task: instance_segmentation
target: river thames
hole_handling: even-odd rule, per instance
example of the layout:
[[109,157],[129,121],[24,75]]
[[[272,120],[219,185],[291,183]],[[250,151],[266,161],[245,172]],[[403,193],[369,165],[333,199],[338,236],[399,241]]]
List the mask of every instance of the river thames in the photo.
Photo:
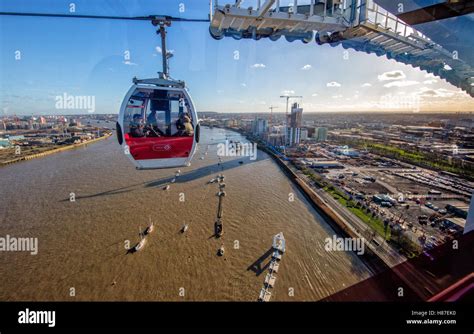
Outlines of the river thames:
[[[102,141],[77,149],[7,166],[0,169],[0,236],[38,238],[38,255],[32,255],[28,252],[3,252],[0,256],[0,300],[15,300],[70,301],[74,300],[187,301],[256,301],[263,284],[271,256],[272,237],[283,231],[288,249],[282,259],[272,297],[275,301],[311,301],[321,299],[369,277],[372,273],[355,254],[350,252],[329,252],[324,249],[325,238],[333,238],[334,232],[266,153],[258,151],[257,159],[224,156],[218,165],[217,144],[229,140],[246,141],[239,134],[222,129],[203,128],[200,146],[191,167],[180,168],[181,175],[171,182],[177,169],[137,171],[123,153],[114,136]],[[226,191],[223,214],[224,234],[220,239],[213,238],[218,199],[218,185],[207,183],[219,173],[225,174]],[[156,226],[142,251],[127,255],[126,244],[135,245],[139,240],[139,231],[146,228],[151,219]],[[222,258],[215,254],[222,243],[226,249]],[[179,231],[185,223],[189,228],[184,234]]]

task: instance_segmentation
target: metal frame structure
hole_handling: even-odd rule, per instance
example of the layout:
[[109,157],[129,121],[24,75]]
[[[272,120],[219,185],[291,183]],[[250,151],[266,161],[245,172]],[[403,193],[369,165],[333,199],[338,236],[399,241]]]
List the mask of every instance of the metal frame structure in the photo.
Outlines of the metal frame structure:
[[313,38],[318,45],[329,43],[333,47],[341,44],[345,49],[349,48],[386,57],[427,71],[445,80],[474,97],[474,67],[408,25],[394,15],[385,10],[371,0],[310,0],[310,5],[298,5],[298,0],[293,0],[293,6],[280,7],[280,0],[257,0],[257,7],[241,8],[242,1],[238,0],[233,4],[220,5],[216,0],[210,22],[210,33],[212,37],[219,40],[225,37],[258,39],[265,38],[275,41],[284,36],[289,43],[298,40],[308,44]]

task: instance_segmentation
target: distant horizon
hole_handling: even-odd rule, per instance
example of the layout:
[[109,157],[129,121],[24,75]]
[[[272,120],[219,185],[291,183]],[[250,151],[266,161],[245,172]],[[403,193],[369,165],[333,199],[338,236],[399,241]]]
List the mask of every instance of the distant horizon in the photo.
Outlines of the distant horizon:
[[[377,114],[387,116],[403,115],[410,114],[408,115],[429,114],[443,115],[456,114],[470,114],[474,113],[474,110],[470,111],[420,111],[416,112],[410,111],[303,111],[303,115],[324,113],[325,114]],[[7,113],[0,116],[0,118],[15,116],[19,117],[36,116],[38,117],[43,116],[82,116],[105,115],[118,115],[118,111],[117,113],[49,113],[24,113]],[[270,115],[270,112],[258,111],[247,111],[243,112],[231,111],[201,111],[197,110],[198,114],[208,113],[223,114],[237,114],[235,115],[243,114],[266,114]],[[285,115],[285,112],[273,112],[273,115]]]

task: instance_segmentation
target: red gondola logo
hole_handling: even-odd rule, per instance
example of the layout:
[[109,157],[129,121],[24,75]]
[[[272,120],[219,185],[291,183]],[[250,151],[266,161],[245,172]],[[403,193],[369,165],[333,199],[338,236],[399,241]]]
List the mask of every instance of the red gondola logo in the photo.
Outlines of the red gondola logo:
[[171,149],[172,148],[170,144],[155,144],[157,145],[153,145],[153,150],[156,151],[170,151]]

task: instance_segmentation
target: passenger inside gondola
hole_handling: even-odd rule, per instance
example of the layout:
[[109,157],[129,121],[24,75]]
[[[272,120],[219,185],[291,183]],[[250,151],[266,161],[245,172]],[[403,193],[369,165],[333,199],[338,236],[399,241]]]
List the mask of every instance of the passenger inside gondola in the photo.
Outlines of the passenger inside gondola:
[[130,123],[130,130],[129,132],[131,136],[137,138],[141,137],[145,137],[147,133],[146,132],[144,128],[142,115],[138,114],[133,115],[133,119]]
[[129,122],[129,135],[134,138],[151,137],[190,137],[194,136],[194,130],[193,119],[189,112],[189,106],[183,95],[177,92],[172,92],[165,90],[155,90],[152,92],[139,92],[133,95],[129,102],[127,110],[128,117],[125,119],[131,119]]
[[194,134],[194,129],[192,124],[191,119],[187,114],[181,112],[180,116],[176,122],[176,126],[177,130],[176,136],[193,136]]
[[175,103],[172,103],[173,109],[175,115],[177,114],[176,120],[174,123],[176,130],[172,136],[194,136],[194,129],[192,119],[189,114],[188,110],[189,107],[184,97],[180,96],[176,97],[178,100],[172,101]]
[[159,128],[158,124],[157,111],[153,109],[147,117],[146,125],[146,129],[150,131],[148,136],[153,137],[159,137],[164,135],[163,131]]

